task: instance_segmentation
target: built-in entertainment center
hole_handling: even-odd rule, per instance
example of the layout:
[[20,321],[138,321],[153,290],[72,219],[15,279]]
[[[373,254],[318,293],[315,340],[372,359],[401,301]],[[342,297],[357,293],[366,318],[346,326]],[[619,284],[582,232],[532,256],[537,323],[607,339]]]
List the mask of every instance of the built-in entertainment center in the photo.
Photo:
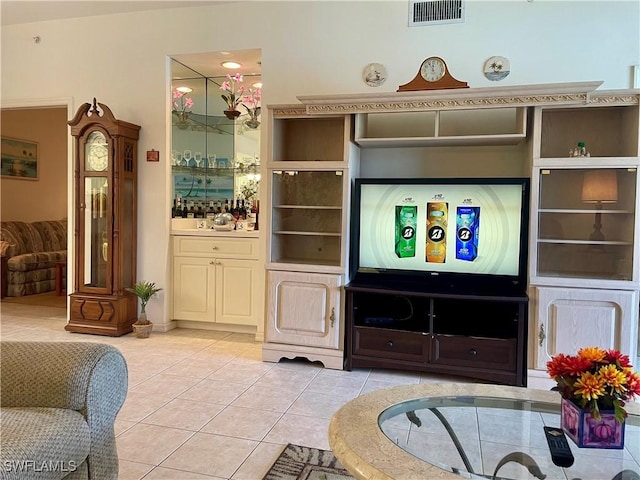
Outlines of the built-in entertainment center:
[[353,279],[346,287],[346,367],[409,367],[419,370],[454,373],[515,385],[526,385],[524,358],[527,318],[527,263],[529,192],[529,179],[525,178],[411,178],[373,179],[357,178],[354,185],[351,215],[350,260]]
[[598,81],[569,83],[387,93],[297,97],[301,104],[268,106],[267,205],[263,218],[267,237],[267,292],[264,361],[303,357],[331,368],[383,367],[461,375],[487,381],[545,389],[554,386],[545,369],[547,360],[559,353],[573,353],[583,345],[617,349],[634,359],[638,352],[640,288],[640,178],[640,90],[602,91]]

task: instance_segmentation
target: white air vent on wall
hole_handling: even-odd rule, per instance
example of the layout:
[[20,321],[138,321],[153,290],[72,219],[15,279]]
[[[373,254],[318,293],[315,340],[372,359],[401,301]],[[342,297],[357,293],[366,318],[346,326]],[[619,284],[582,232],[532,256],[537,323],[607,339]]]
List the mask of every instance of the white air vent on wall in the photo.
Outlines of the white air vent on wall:
[[458,23],[464,21],[464,0],[435,0],[425,1],[409,0],[409,26],[417,26],[439,24]]

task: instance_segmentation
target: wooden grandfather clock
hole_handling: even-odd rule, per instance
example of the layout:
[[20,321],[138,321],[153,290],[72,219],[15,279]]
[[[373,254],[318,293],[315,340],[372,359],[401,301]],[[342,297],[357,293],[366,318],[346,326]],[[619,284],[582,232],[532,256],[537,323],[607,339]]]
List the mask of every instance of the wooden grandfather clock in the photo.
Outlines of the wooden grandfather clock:
[[137,144],[140,126],[116,119],[109,108],[94,98],[93,104],[84,103],[69,123],[74,140],[75,162],[75,222],[73,255],[75,260],[74,281],[74,290],[70,297],[70,319],[65,329],[71,332],[118,336],[131,332],[137,317],[137,297],[124,289],[136,283],[137,225]]

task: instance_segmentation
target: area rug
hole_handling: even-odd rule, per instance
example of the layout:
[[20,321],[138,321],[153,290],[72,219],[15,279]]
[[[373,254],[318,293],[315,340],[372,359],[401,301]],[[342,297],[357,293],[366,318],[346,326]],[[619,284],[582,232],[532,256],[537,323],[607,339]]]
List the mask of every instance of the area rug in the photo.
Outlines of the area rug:
[[273,465],[267,474],[263,478],[263,480],[353,480],[353,477],[345,470],[331,451],[323,450],[290,444],[288,444]]

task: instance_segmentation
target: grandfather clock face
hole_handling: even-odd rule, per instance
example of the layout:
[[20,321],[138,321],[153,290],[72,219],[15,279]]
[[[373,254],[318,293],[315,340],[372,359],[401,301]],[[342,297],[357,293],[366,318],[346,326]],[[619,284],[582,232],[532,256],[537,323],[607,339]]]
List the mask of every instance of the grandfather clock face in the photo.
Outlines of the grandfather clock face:
[[107,140],[102,132],[98,131],[93,131],[88,135],[85,147],[85,170],[99,172],[107,170],[109,157],[108,152],[108,145]]

